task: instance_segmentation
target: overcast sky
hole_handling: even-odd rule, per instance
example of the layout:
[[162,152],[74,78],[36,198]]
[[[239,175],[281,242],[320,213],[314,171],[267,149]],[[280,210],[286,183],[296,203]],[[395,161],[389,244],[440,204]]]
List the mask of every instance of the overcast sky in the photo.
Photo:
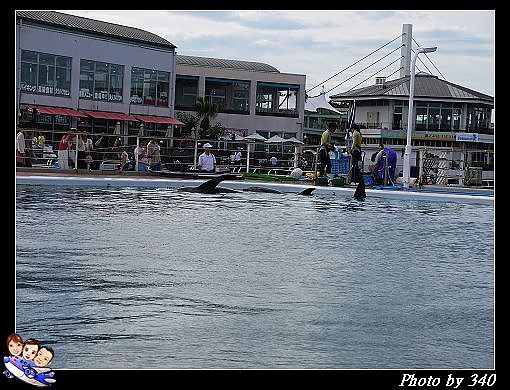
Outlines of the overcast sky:
[[[263,62],[273,66],[283,73],[306,74],[306,89],[310,89],[400,35],[404,24],[413,24],[413,37],[420,46],[438,46],[436,53],[427,54],[432,63],[422,54],[417,62],[419,70],[429,72],[456,84],[490,95],[494,97],[495,47],[495,10],[470,11],[466,10],[434,11],[404,10],[400,11],[282,10],[255,11],[243,10],[222,11],[110,10],[56,10],[66,13],[143,29],[159,35],[177,46],[177,54]],[[324,84],[326,91],[343,82],[326,95],[348,91],[369,76],[369,79],[355,88],[374,84],[376,72],[400,57],[400,49],[353,78],[347,79],[400,46],[400,38]],[[388,76],[399,68],[400,64],[396,62],[376,75]],[[322,91],[319,87],[309,93],[313,96]],[[389,79],[398,78],[400,72],[396,72]],[[413,49],[419,46],[413,42]]]

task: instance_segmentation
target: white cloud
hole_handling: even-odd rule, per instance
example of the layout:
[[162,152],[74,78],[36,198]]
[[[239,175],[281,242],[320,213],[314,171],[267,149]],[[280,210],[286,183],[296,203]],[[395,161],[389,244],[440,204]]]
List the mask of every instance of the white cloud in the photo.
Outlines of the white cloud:
[[[429,57],[448,80],[487,94],[494,94],[494,11],[349,11],[333,10],[255,11],[243,10],[221,11],[195,11],[135,10],[129,11],[109,10],[84,11],[72,10],[62,12],[140,28],[160,35],[177,46],[178,53],[265,62],[286,73],[306,74],[308,88],[326,79],[401,34],[403,24],[413,24],[413,38],[422,46],[429,45],[438,46],[438,51]],[[398,56],[396,51],[395,56],[389,57],[333,92],[338,93],[348,89]],[[385,49],[370,57],[351,70],[360,71],[363,67],[380,58],[401,43],[397,40]],[[374,83],[372,78],[361,86]],[[341,82],[341,74],[336,82]]]

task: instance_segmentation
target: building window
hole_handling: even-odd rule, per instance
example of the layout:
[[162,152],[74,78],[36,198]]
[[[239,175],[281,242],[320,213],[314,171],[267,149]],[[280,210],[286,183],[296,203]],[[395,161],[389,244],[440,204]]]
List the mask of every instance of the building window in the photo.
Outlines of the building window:
[[161,71],[133,67],[131,74],[131,94],[130,103],[135,104],[150,105],[157,106],[168,107],[169,101],[169,87],[170,73]]
[[199,78],[195,76],[176,75],[175,96],[175,108],[183,110],[192,110],[196,102],[198,95],[198,82]]
[[205,99],[219,105],[220,107],[220,112],[227,113],[234,113],[249,114],[249,99],[250,83],[249,81],[230,79],[206,78],[205,83]]
[[83,59],[80,62],[80,98],[102,101],[122,102],[123,80],[124,66]]
[[270,115],[283,116],[298,117],[297,105],[297,101],[299,90],[299,86],[297,85],[277,84],[275,83],[257,82],[256,109],[256,113],[259,115]]
[[30,51],[22,50],[21,55],[20,89],[24,92],[60,96],[70,96],[71,82],[71,58],[67,57]]

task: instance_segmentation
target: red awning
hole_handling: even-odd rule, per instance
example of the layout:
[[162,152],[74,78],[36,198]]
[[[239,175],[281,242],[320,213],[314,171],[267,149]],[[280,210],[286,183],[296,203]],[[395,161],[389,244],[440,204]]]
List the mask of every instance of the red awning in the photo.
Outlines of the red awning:
[[99,111],[84,111],[84,113],[91,117],[98,119],[124,120],[131,121],[139,121],[135,117],[131,116],[121,113],[103,112]]
[[174,118],[168,117],[148,116],[146,116],[136,115],[136,119],[137,118],[141,121],[151,123],[167,124],[178,125],[184,125],[184,123]]
[[36,106],[31,105],[27,107],[29,108],[36,109],[38,113],[42,114],[59,115],[66,116],[81,117],[85,117],[85,115],[79,111],[73,110],[74,109],[56,107]]

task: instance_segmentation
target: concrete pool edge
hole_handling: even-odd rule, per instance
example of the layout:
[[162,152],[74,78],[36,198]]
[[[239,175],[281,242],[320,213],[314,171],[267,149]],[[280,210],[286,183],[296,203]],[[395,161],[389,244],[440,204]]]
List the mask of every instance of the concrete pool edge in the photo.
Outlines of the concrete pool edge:
[[[41,185],[74,186],[125,187],[166,188],[176,188],[184,186],[197,186],[207,180],[203,179],[194,179],[148,178],[139,177],[85,176],[25,175],[16,175],[16,185]],[[367,198],[373,197],[406,200],[418,200],[441,201],[464,203],[473,203],[494,205],[494,196],[490,193],[471,193],[429,189],[425,190],[414,189],[397,191],[396,190],[376,189],[366,187]],[[231,181],[227,180],[221,183],[222,187],[241,190],[251,186],[262,186],[283,192],[296,193],[306,188],[311,188],[310,184],[279,183],[242,180]],[[353,196],[355,187],[313,186],[316,193],[339,196]]]

